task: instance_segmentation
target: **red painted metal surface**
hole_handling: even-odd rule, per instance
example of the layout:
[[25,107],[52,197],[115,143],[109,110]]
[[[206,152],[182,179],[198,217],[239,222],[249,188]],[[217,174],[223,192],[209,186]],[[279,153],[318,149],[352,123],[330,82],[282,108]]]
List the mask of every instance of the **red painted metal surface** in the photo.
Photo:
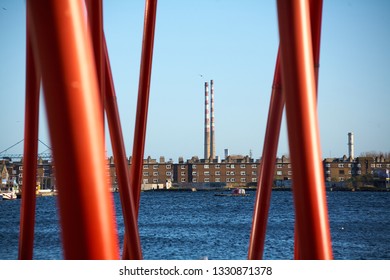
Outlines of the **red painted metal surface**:
[[49,130],[52,143],[58,190],[59,210],[65,259],[119,259],[119,253],[118,240],[115,228],[115,220],[112,196],[109,191],[104,142],[102,108],[90,34],[85,21],[83,1],[64,0],[60,1],[48,1],[30,1],[28,7],[28,15],[31,19],[31,32],[34,50],[37,52],[42,75],[44,94],[47,110]]
[[21,204],[20,221],[19,249],[18,256],[19,259],[32,259],[33,255],[34,230],[35,220],[36,194],[37,159],[38,145],[39,111],[40,74],[34,57],[29,30],[29,17],[27,17],[26,34],[26,88],[25,111],[24,151],[23,158],[23,191]]
[[281,53],[282,79],[286,104],[287,123],[294,183],[293,189],[298,237],[298,245],[299,257],[303,259],[332,259],[332,252],[322,164],[320,146],[316,105],[316,83],[315,83],[309,7],[308,1],[301,0],[297,1],[277,1]]
[[274,179],[275,161],[278,145],[280,129],[284,105],[284,96],[282,95],[280,65],[280,51],[278,51],[271,97],[268,117],[261,161],[259,168],[259,172],[257,190],[253,216],[252,227],[248,252],[248,259],[262,259],[263,255],[267,224],[271,197],[271,193]]
[[[137,106],[134,136],[132,156],[132,160],[130,170],[130,184],[135,201],[136,211],[136,216],[138,216],[142,178],[143,159],[144,153],[146,134],[147,121],[151,76],[154,40],[157,5],[157,0],[146,0],[145,3],[144,26],[141,59],[139,84]],[[123,259],[128,259],[127,248],[128,245],[125,239],[124,248]]]
[[110,132],[110,137],[112,145],[115,165],[122,208],[122,212],[125,228],[125,235],[126,243],[130,245],[126,247],[128,251],[126,254],[131,259],[142,259],[142,252],[138,230],[138,226],[133,195],[131,191],[128,168],[128,163],[126,155],[120,119],[115,91],[106,43],[105,38],[104,40],[105,72],[106,81],[105,84],[105,104],[108,124]]

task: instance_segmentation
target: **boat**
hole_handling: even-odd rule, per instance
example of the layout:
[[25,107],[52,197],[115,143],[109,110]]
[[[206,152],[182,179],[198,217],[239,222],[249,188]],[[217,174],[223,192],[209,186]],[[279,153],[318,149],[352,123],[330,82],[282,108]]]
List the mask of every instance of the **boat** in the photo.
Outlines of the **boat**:
[[217,196],[229,196],[238,197],[245,196],[249,196],[249,194],[246,194],[246,193],[245,189],[241,188],[236,188],[232,190],[231,193],[219,193],[214,195]]

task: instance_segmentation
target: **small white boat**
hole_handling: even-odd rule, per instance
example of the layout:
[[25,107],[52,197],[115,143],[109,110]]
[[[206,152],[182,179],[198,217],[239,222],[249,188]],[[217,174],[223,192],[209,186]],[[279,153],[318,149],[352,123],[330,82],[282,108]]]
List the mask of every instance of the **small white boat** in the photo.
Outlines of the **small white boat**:
[[240,188],[236,188],[232,190],[230,194],[223,193],[215,194],[215,196],[249,196],[249,194],[246,194],[245,189]]

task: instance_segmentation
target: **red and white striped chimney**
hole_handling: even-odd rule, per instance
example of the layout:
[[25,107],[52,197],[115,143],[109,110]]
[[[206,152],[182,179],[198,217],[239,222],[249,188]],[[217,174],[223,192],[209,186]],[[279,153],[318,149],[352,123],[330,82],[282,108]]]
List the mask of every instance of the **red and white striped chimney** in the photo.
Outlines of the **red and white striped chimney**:
[[212,79],[210,82],[210,87],[211,109],[211,117],[210,121],[211,125],[210,146],[210,157],[211,159],[215,159],[216,155],[215,144],[215,132],[214,113],[214,84]]
[[210,126],[209,107],[209,96],[208,98],[209,93],[208,82],[205,82],[205,116],[204,135],[204,159],[209,159],[210,157]]

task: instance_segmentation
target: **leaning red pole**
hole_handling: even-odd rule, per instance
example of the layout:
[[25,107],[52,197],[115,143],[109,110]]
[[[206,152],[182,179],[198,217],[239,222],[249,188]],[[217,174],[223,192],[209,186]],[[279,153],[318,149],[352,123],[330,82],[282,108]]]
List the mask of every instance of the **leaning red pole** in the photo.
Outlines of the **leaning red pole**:
[[141,58],[140,73],[138,95],[136,116],[132,158],[130,173],[130,180],[134,198],[137,207],[136,212],[138,217],[138,211],[140,199],[144,150],[145,145],[147,121],[151,75],[155,27],[157,4],[157,0],[146,0],[145,3],[144,28],[143,40]]
[[39,114],[40,73],[34,57],[29,28],[30,19],[27,15],[26,26],[26,86],[25,113],[24,149],[23,160],[23,185],[21,206],[20,219],[20,227],[19,246],[18,259],[32,260],[33,256],[34,229],[35,221],[36,193],[37,156],[38,148]]
[[293,190],[298,237],[299,257],[303,259],[332,259],[332,251],[323,172],[321,158],[316,101],[316,86],[314,74],[313,54],[311,38],[309,3],[305,0],[278,0],[277,3],[280,40],[283,92],[285,96],[288,133],[294,183]]
[[263,255],[267,224],[274,176],[275,164],[275,160],[277,152],[281,123],[284,105],[284,97],[282,93],[280,66],[280,51],[278,51],[273,83],[268,117],[261,161],[259,168],[258,180],[252,225],[248,254],[248,259],[252,260],[257,259],[262,259]]
[[65,259],[119,259],[118,241],[116,231],[112,197],[109,191],[105,154],[103,126],[102,108],[90,34],[85,21],[84,6],[82,1],[66,0],[59,1],[43,0],[41,1],[30,1],[28,7],[28,15],[31,19],[31,29],[34,49],[38,55],[41,70],[51,143],[52,143],[58,190],[59,210]]
[[[145,144],[147,121],[151,76],[154,40],[157,5],[157,0],[145,0],[144,27],[140,71],[139,85],[135,126],[133,146],[131,167],[130,168],[130,184],[133,194],[136,209],[136,217],[138,218],[142,177],[143,160]],[[127,247],[128,245],[125,238],[123,254],[123,259],[129,259]]]
[[133,195],[131,191],[128,170],[128,162],[126,156],[125,148],[119,113],[113,80],[110,65],[108,52],[106,42],[104,37],[103,45],[105,61],[105,101],[105,105],[113,152],[119,189],[119,193],[122,207],[122,212],[125,229],[125,238],[130,246],[127,246],[128,251],[127,253],[131,259],[142,259],[142,252],[138,230],[138,226]]

